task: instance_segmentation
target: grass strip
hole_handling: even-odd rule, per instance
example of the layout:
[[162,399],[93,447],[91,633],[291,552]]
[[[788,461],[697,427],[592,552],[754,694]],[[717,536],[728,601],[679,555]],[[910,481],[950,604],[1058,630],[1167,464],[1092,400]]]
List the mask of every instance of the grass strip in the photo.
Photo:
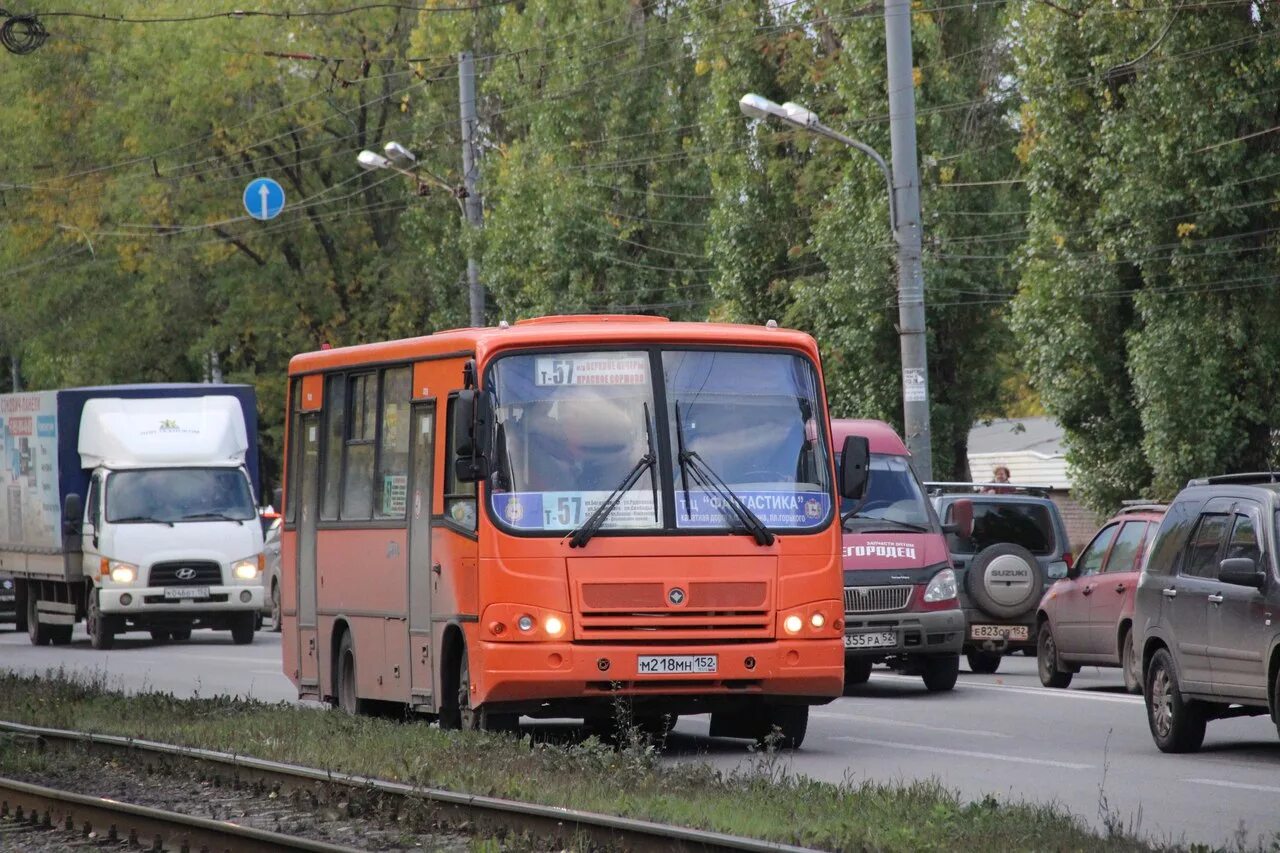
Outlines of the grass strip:
[[740,768],[724,772],[703,762],[662,763],[661,750],[633,733],[616,750],[592,738],[568,745],[473,732],[445,732],[432,725],[347,716],[338,712],[222,696],[184,699],[161,693],[129,694],[107,688],[104,680],[53,671],[45,676],[0,673],[0,718],[35,725],[123,735],[223,751],[457,791],[601,812],[832,850],[915,851],[1147,851],[1161,849],[1131,835],[1116,823],[1104,837],[1054,805],[1003,803],[992,797],[968,803],[934,781],[888,785],[848,780],[837,785],[793,773],[785,753],[754,750]]

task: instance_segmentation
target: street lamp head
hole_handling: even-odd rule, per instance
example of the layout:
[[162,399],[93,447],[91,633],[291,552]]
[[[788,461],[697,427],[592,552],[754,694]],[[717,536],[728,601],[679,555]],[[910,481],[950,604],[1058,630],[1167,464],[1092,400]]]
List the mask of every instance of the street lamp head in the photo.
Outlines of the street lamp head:
[[816,114],[800,105],[793,102],[786,102],[781,107],[784,120],[793,125],[806,128],[812,127],[820,123]]
[[387,158],[372,151],[364,150],[358,155],[357,160],[359,164],[363,169],[371,171],[390,167],[391,163]]
[[385,144],[384,150],[387,158],[396,165],[403,167],[409,167],[417,163],[415,155],[406,148],[393,140]]
[[774,102],[757,94],[749,93],[740,98],[739,105],[741,111],[746,117],[766,120],[771,117],[786,118],[783,108]]

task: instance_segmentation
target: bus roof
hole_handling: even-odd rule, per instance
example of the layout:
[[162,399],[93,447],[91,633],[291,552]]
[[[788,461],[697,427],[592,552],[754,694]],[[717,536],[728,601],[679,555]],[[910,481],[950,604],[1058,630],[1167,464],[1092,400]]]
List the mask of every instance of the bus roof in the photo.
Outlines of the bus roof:
[[294,356],[289,363],[289,375],[306,374],[360,364],[405,362],[440,355],[475,356],[481,363],[499,349],[547,346],[571,347],[597,343],[607,344],[626,343],[649,344],[676,342],[710,345],[776,346],[803,350],[817,361],[817,344],[811,336],[800,331],[754,325],[699,322],[671,322],[665,318],[633,315],[566,315],[542,317],[518,321],[513,325],[445,330],[426,336],[315,351]]
[[904,456],[909,456],[906,446],[890,425],[880,420],[868,419],[832,419],[833,444],[837,448],[842,447],[845,438],[852,435],[863,436],[868,439],[870,453]]

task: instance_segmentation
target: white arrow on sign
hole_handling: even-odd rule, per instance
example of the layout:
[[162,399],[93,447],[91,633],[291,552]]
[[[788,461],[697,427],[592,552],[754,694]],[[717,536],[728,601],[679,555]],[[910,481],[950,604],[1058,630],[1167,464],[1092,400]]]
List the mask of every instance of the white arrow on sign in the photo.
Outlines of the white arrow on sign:
[[270,218],[268,201],[269,193],[270,192],[266,184],[261,184],[258,192],[261,205],[261,218],[265,220]]

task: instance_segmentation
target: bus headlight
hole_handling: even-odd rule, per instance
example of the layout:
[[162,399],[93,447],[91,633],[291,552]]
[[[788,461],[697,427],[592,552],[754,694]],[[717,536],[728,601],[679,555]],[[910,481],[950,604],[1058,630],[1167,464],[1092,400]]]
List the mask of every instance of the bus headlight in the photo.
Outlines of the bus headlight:
[[825,615],[821,612],[814,612],[810,618],[810,624],[815,630],[819,630],[824,627],[826,622]]
[[551,638],[559,638],[564,632],[564,622],[559,618],[555,616],[547,616],[543,624],[544,630]]
[[532,630],[535,624],[533,617],[527,614],[520,616],[517,621],[517,627],[522,631],[527,633]]
[[498,603],[485,608],[480,622],[487,626],[488,639],[504,642],[530,642],[562,640],[568,633],[570,624],[569,613],[520,604]]
[[784,629],[787,633],[794,634],[798,634],[803,628],[803,621],[799,615],[791,614],[784,619],[783,624]]
[[265,558],[263,554],[259,554],[251,557],[235,561],[232,565],[232,572],[234,577],[240,580],[252,580],[256,579],[264,568]]

